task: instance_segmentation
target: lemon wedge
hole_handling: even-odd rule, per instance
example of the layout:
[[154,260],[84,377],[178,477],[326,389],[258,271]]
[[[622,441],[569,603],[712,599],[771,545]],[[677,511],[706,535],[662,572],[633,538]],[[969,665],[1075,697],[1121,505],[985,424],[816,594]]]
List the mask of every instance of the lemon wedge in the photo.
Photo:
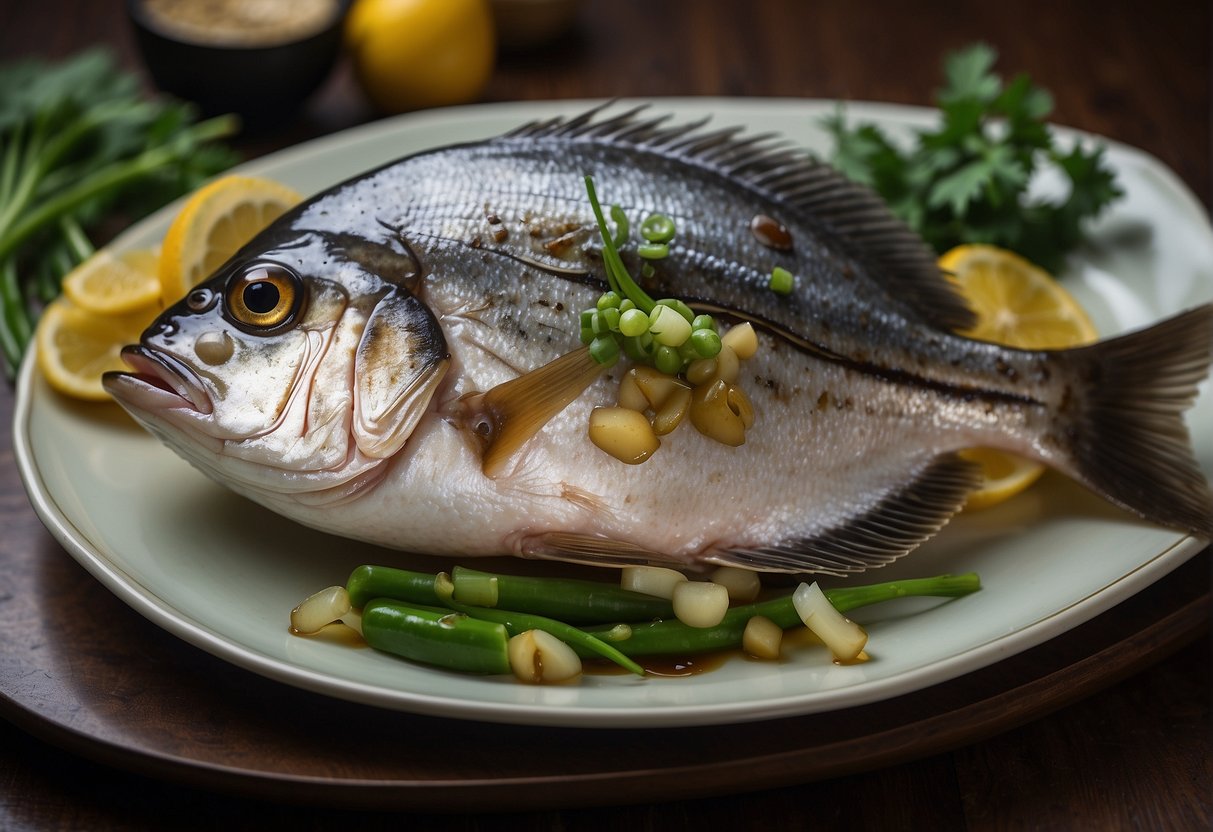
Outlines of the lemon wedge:
[[155,318],[159,311],[158,302],[125,314],[102,315],[79,306],[66,297],[61,297],[47,306],[40,317],[35,336],[37,366],[54,389],[72,397],[93,401],[104,401],[110,398],[100,382],[105,371],[128,369],[120,356],[122,346],[138,341],[142,332]]
[[283,184],[263,178],[229,175],[216,180],[194,193],[180,210],[164,238],[159,267],[160,296],[165,307],[174,303],[210,274],[260,231],[300,201],[301,195]]
[[[1025,349],[1051,349],[1072,347],[1096,341],[1098,334],[1091,320],[1078,302],[1047,273],[1012,252],[990,245],[969,244],[951,249],[939,259],[940,268],[948,274],[977,315],[978,321],[975,327],[960,334],[973,338]],[[961,456],[982,464],[983,485],[969,496],[966,508],[977,509],[995,505],[1021,492],[1037,480],[1045,470],[1040,464],[1005,452],[985,448],[962,451]]]

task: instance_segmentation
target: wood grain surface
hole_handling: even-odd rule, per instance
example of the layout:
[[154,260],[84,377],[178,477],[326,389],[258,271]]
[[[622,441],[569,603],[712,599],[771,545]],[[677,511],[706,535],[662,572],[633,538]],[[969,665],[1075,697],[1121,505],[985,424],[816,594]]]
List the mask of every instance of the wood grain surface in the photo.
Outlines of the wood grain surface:
[[[1205,829],[1211,822],[1209,552],[1204,553],[1152,587],[1066,636],[962,679],[886,703],[833,714],[726,728],[606,732],[491,726],[390,714],[289,689],[229,666],[150,625],[98,585],[43,530],[28,505],[11,461],[12,391],[0,389],[0,694],[0,829],[380,829],[690,829]],[[1204,3],[957,3],[586,0],[573,35],[553,48],[502,57],[484,100],[677,95],[735,95],[843,98],[929,104],[943,52],[980,39],[997,46],[1005,71],[1027,71],[1054,93],[1054,120],[1141,147],[1175,170],[1207,208],[1213,197],[1210,179],[1210,11]],[[130,69],[140,68],[119,4],[68,0],[0,4],[0,61],[23,55],[59,56],[105,42]],[[374,118],[344,64],[296,122],[238,142],[250,157]]]

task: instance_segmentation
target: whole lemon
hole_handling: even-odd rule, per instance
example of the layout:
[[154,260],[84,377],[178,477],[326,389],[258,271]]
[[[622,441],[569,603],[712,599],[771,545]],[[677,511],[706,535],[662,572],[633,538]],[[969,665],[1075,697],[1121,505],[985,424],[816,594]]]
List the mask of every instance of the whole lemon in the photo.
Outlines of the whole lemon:
[[474,101],[489,80],[495,61],[495,29],[489,0],[356,0],[347,18],[345,36],[358,79],[374,106],[388,113]]

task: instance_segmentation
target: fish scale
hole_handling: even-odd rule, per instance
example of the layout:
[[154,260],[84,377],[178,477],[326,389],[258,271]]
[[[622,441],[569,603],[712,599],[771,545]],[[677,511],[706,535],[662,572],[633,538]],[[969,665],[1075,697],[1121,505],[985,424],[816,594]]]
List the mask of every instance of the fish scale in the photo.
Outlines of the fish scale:
[[[620,565],[642,561],[691,568],[724,563],[768,571],[850,573],[885,564],[910,552],[946,524],[978,482],[978,470],[955,453],[978,444],[1016,452],[1051,465],[1146,520],[1213,535],[1213,496],[1191,453],[1183,416],[1210,364],[1213,307],[1200,307],[1143,331],[1072,351],[1020,351],[957,336],[972,318],[923,245],[873,194],[770,138],[670,124],[633,111],[531,125],[487,142],[438,149],[392,163],[319,194],[259,235],[203,284],[212,300],[206,307],[172,306],[128,353],[136,372],[106,376],[106,388],[144,424],[207,474],[274,510],[319,529],[400,549],[465,557],[504,554]],[[685,426],[666,436],[653,461],[629,467],[602,453],[586,436],[592,408],[613,403],[624,365],[602,372],[579,356],[579,316],[607,286],[595,222],[585,192],[584,176],[592,173],[606,202],[621,205],[635,224],[655,210],[676,218],[678,235],[645,288],[655,297],[679,297],[727,325],[751,322],[760,344],[739,379],[757,414],[741,448],[727,447]],[[259,276],[302,305],[273,310],[265,327],[240,320],[232,293]],[[201,367],[194,345],[226,335],[236,341],[240,363]],[[307,419],[283,418],[282,368],[311,365],[290,382],[307,398]],[[776,249],[750,231],[755,216],[772,217],[791,234],[791,250]],[[793,293],[779,296],[765,286],[774,265],[795,275]],[[329,430],[313,468],[307,466],[308,430]],[[215,425],[254,423],[247,438],[217,434]],[[622,258],[634,275],[642,263],[629,243]],[[299,327],[310,334],[310,363],[300,355]]]

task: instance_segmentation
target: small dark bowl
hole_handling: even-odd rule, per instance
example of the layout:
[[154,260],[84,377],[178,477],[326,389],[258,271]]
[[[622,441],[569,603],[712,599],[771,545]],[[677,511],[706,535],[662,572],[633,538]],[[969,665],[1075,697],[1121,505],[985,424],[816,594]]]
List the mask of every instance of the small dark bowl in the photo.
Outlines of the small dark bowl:
[[197,104],[204,115],[235,113],[241,116],[247,127],[258,129],[289,119],[328,76],[340,51],[344,21],[352,0],[340,0],[338,14],[324,29],[298,40],[270,46],[222,45],[192,42],[158,28],[145,12],[141,0],[128,0],[127,8],[145,64],[156,86],[165,92]]

